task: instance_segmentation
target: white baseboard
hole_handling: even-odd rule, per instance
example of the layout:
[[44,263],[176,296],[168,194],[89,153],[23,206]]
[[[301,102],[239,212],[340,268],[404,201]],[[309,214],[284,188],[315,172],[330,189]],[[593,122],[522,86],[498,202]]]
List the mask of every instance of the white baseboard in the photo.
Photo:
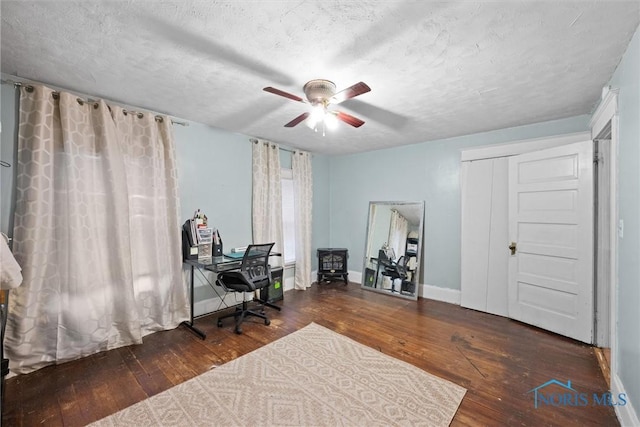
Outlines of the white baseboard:
[[296,266],[292,265],[290,266],[284,267],[283,276],[283,292],[294,289],[295,285],[295,267]]
[[419,296],[430,299],[453,304],[460,305],[461,301],[461,291],[459,290],[441,287],[427,284],[424,284],[421,286],[422,290],[419,295]]
[[295,285],[295,276],[290,276],[292,277],[285,277],[283,281],[284,287],[283,291],[287,292],[286,291],[294,289]]
[[358,284],[362,284],[362,273],[358,271],[348,271],[348,278],[349,282],[358,283]]
[[[421,297],[435,300],[453,304],[460,305],[461,301],[461,291],[456,289],[444,288],[432,285],[424,284],[418,287],[419,291],[419,297]],[[358,271],[349,271],[349,281],[352,282],[362,284],[362,273]]]
[[[615,412],[622,427],[635,427],[640,426],[640,420],[637,413],[630,402],[627,397],[627,403],[623,406],[615,406]],[[621,393],[625,393],[624,387],[618,375],[612,372],[611,379],[611,393],[613,397],[617,396]]]

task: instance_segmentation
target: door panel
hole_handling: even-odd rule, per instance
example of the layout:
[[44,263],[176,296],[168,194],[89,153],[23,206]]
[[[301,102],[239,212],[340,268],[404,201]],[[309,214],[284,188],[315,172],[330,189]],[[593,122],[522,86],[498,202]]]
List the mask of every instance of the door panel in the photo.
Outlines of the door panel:
[[[578,242],[578,229],[576,225],[572,224],[525,223],[521,222],[517,224],[517,237],[516,241],[520,253],[530,253],[572,258],[577,258]],[[530,217],[519,221],[538,221],[543,220]],[[544,218],[545,221],[550,219]]]
[[[519,183],[523,185],[530,184],[534,184],[542,182],[551,182],[558,183],[569,180],[573,180],[578,178],[578,158],[572,154],[565,156],[559,156],[552,158],[533,159],[528,161],[522,161],[517,170],[517,179]],[[525,153],[527,155],[532,153]]]
[[509,159],[509,240],[517,244],[516,254],[509,257],[509,317],[588,343],[592,343],[593,327],[593,147],[592,140],[515,156]]
[[508,316],[508,250],[505,245],[508,240],[508,158],[486,159],[462,163],[461,175],[462,181],[462,233],[461,264],[461,306],[503,316]]
[[463,184],[462,205],[462,233],[463,237],[461,251],[461,306],[486,312],[487,285],[488,286],[487,278],[489,266],[490,217],[491,213],[491,197],[493,177],[493,159],[477,161],[464,162],[462,166],[462,180]]
[[[577,272],[578,264],[575,259],[560,257],[545,256],[528,253],[519,253],[519,272],[523,275],[537,276],[541,278],[546,278],[562,280],[573,283],[577,280],[578,270]],[[553,275],[546,273],[553,272]]]
[[508,259],[509,250],[505,245],[508,240],[508,227],[504,225],[508,224],[508,175],[509,163],[507,157],[494,159],[492,194],[491,201],[491,219],[490,223],[489,258],[488,280],[486,306],[486,312],[502,316],[508,316]]
[[518,194],[519,199],[518,202],[520,213],[524,215],[529,214],[545,214],[543,213],[555,214],[562,212],[570,213],[575,212],[577,199],[577,192],[571,188],[564,190],[548,191],[543,193],[537,192],[522,193]]

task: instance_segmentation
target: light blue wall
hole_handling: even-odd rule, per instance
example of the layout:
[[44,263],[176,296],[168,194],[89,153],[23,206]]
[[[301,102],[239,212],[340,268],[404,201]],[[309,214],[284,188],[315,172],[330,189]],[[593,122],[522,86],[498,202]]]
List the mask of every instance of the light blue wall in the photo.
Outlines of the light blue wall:
[[315,251],[318,248],[330,247],[330,226],[331,222],[330,213],[330,157],[313,154],[312,159],[313,183],[313,194],[312,233],[312,270],[317,270],[317,259]]
[[640,29],[637,30],[610,83],[612,87],[619,88],[618,108],[619,112],[619,141],[618,198],[619,218],[624,221],[624,234],[618,243],[618,272],[619,276],[617,301],[618,301],[617,319],[618,331],[618,372],[630,401],[636,411],[640,411],[640,194]]
[[348,248],[350,252],[350,270],[362,271],[369,201],[425,201],[425,221],[421,283],[452,289],[460,289],[460,153],[462,148],[508,142],[518,140],[587,131],[590,116],[585,115],[576,117],[460,137],[428,142],[396,148],[331,158],[330,186],[331,190],[331,246]]
[[174,126],[178,172],[182,221],[192,217],[195,210],[200,209],[207,215],[210,226],[219,229],[225,251],[233,247],[245,246],[252,241],[251,222],[251,173],[251,144],[247,136],[227,132],[196,123],[191,123],[188,127]]

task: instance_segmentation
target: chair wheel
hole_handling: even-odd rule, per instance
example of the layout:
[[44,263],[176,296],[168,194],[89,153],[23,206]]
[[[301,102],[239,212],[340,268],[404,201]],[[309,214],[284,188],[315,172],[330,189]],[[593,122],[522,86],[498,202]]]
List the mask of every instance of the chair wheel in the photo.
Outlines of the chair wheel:
[[268,326],[270,325],[270,321],[269,319],[265,319],[264,324]]
[[223,325],[222,321],[220,320],[217,321],[217,326],[220,327],[224,326]]
[[235,328],[235,333],[238,334],[242,334],[242,329],[238,327]]

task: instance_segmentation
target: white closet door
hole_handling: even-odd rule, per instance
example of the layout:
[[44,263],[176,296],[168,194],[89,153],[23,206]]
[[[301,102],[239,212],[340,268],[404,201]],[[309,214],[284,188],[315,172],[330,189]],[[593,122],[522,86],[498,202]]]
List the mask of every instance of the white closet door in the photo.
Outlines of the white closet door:
[[461,233],[462,237],[461,256],[461,306],[486,312],[487,279],[489,264],[489,250],[491,199],[491,195],[493,175],[493,159],[462,162],[462,207],[462,216]]
[[514,319],[546,329],[591,344],[593,333],[593,185],[593,141],[586,141],[515,156],[509,159],[509,237],[517,246],[515,255],[509,256],[509,316]]
[[476,160],[462,163],[461,177],[462,181],[462,221],[461,274],[461,306],[504,316],[508,314],[507,294],[508,284],[508,257],[505,251],[508,239],[508,205],[507,200],[508,158]]
[[508,273],[509,269],[508,230],[508,183],[509,161],[508,156],[494,159],[492,194],[492,203],[490,229],[489,252],[489,262],[486,312],[502,316],[508,316]]

